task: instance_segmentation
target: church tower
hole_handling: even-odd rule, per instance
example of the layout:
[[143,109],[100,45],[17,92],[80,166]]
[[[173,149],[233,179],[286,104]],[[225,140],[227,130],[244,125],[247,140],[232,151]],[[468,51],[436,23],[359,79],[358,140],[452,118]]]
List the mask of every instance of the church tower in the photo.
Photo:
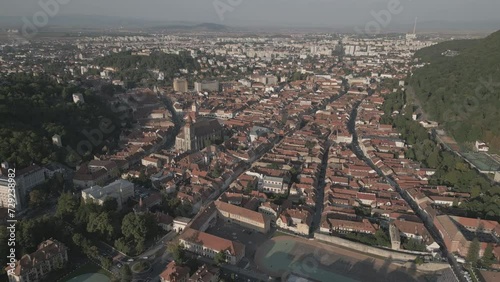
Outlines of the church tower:
[[191,150],[192,140],[194,134],[193,129],[193,122],[191,116],[188,116],[186,123],[184,127],[184,136],[186,144],[185,149],[186,150]]
[[196,100],[195,100],[192,105],[191,108],[191,113],[192,111],[195,115],[196,118],[198,115],[198,105]]

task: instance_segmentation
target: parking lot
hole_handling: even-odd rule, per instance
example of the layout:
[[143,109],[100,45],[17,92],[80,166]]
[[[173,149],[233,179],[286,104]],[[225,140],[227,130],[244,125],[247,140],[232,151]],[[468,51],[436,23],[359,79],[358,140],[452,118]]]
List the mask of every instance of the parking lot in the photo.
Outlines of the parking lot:
[[223,220],[219,219],[214,227],[209,228],[206,232],[214,235],[220,237],[230,240],[242,243],[246,246],[245,251],[245,258],[240,262],[239,267],[247,268],[253,265],[253,258],[257,247],[271,237],[273,232],[269,232],[268,234],[263,234],[251,229],[246,228],[235,224],[224,222]]

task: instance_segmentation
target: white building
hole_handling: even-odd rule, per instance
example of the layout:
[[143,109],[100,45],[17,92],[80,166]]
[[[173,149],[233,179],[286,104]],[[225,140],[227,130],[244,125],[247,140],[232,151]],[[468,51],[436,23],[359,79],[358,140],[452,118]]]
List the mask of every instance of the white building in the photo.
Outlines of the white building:
[[101,205],[109,198],[113,198],[117,200],[118,205],[118,209],[121,209],[122,205],[130,198],[134,196],[134,184],[126,180],[122,179],[119,179],[108,185],[103,187],[96,185],[82,191],[82,197],[85,202],[89,201],[89,200]]
[[287,187],[284,182],[284,178],[282,177],[278,177],[264,176],[263,178],[262,187],[262,191],[271,193],[280,194],[285,194],[287,191]]
[[72,95],[73,101],[75,104],[79,102],[84,103],[85,103],[83,95],[80,93],[76,93]]

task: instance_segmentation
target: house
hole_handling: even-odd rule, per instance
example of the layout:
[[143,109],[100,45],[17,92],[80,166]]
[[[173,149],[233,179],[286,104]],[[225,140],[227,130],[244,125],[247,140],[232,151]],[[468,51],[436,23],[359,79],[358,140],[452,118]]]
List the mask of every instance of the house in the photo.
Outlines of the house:
[[189,276],[190,268],[178,265],[177,265],[175,261],[171,261],[167,266],[165,270],[159,275],[160,277],[160,281],[163,282],[185,282],[188,280]]
[[330,225],[330,230],[343,233],[348,232],[353,232],[369,234],[375,234],[376,230],[374,226],[366,219],[360,220],[362,221],[356,220],[349,220],[330,218],[326,221],[328,221]]
[[415,222],[402,220],[397,220],[393,223],[400,232],[401,236],[408,238],[415,239],[420,241],[422,240],[426,240],[431,237],[430,236],[428,232],[423,223],[419,222]]
[[217,208],[220,218],[224,219],[224,221],[229,222],[235,223],[243,227],[252,229],[265,234],[270,231],[270,219],[266,218],[262,213],[257,212],[244,208],[220,201],[216,201],[215,204]]
[[147,167],[149,166],[153,167],[158,168],[161,166],[161,162],[159,158],[153,157],[155,156],[150,155],[150,156],[145,157],[141,159],[141,163],[142,165]]
[[222,238],[203,232],[188,228],[179,236],[180,243],[186,250],[212,259],[220,252],[224,252],[227,262],[233,265],[235,265],[242,259],[245,254],[245,245],[241,243]]
[[218,282],[219,280],[219,269],[215,267],[208,266],[205,264],[203,264],[188,280],[188,282]]
[[180,233],[186,228],[191,220],[190,218],[182,217],[176,217],[173,221],[173,229],[175,232]]
[[96,185],[103,185],[114,178],[118,177],[119,171],[117,164],[113,161],[107,161],[93,160],[89,162],[82,164],[77,170],[74,175],[73,180],[74,185],[78,187],[85,188],[90,187]]
[[160,212],[156,212],[154,215],[158,226],[162,228],[163,230],[167,231],[171,231],[173,228],[173,220],[174,220],[170,215]]
[[284,229],[289,230],[295,233],[303,235],[308,235],[309,233],[313,218],[312,212],[308,209],[304,207],[299,207],[297,208],[289,208],[283,211],[280,216],[277,220],[276,223],[278,227]]
[[489,150],[489,146],[484,142],[480,141],[476,141],[475,144],[475,150],[478,152],[488,152]]
[[48,273],[61,268],[67,263],[68,259],[67,250],[68,250],[66,246],[58,241],[53,239],[49,239],[41,243],[34,253],[24,255],[20,260],[16,261],[14,267],[8,266],[6,270],[9,282],[34,282],[41,281],[46,277]]

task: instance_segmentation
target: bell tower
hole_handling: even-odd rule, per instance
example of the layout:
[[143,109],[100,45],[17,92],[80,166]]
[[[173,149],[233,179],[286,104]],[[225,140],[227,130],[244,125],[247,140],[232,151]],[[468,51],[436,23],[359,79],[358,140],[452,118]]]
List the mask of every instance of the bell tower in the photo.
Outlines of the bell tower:
[[186,150],[191,150],[192,138],[194,137],[193,128],[193,122],[191,116],[188,116],[186,123],[184,127],[184,136],[186,144],[185,149]]

